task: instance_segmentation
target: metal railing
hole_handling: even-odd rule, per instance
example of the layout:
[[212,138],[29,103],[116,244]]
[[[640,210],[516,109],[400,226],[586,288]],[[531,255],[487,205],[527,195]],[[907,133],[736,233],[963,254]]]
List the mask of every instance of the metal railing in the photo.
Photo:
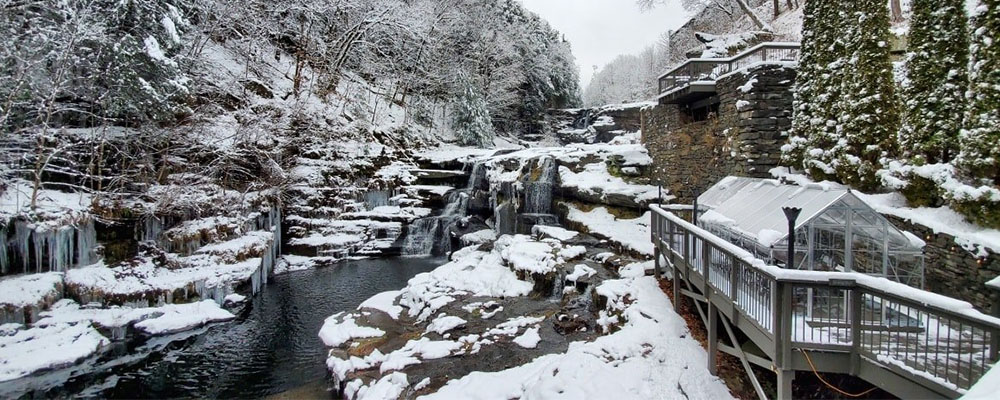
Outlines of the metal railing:
[[925,385],[935,385],[950,393],[962,393],[978,381],[998,359],[1000,319],[976,311],[966,302],[935,294],[884,279],[853,273],[788,270],[768,265],[745,250],[710,233],[653,204],[651,227],[653,241],[659,253],[672,262],[675,288],[680,286],[678,278],[691,282],[701,282],[703,299],[721,310],[730,309],[759,332],[747,335],[770,356],[777,366],[787,365],[792,350],[835,352],[848,354],[851,366],[846,370],[855,371],[862,360],[884,368],[900,371]]
[[693,82],[702,81],[714,81],[720,77],[758,64],[769,63],[788,63],[797,62],[800,48],[799,43],[773,42],[766,42],[755,46],[735,56],[728,58],[705,58],[691,59],[665,73],[658,77],[659,94],[664,94],[689,85]]

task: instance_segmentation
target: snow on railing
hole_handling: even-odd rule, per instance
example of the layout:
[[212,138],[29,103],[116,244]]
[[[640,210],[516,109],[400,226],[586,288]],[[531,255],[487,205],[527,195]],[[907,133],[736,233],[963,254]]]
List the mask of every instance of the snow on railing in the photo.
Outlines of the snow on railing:
[[900,368],[935,385],[960,393],[972,386],[997,361],[1000,333],[1000,319],[981,313],[967,302],[918,289],[883,278],[852,272],[803,271],[779,268],[756,258],[749,252],[653,204],[651,226],[653,241],[671,260],[684,260],[674,263],[674,276],[697,275],[715,291],[703,290],[711,300],[730,303],[765,333],[775,348],[849,352],[853,356],[863,356],[886,367]]
[[798,61],[800,44],[790,42],[765,42],[750,48],[730,58],[696,58],[688,60],[658,77],[659,93],[663,95],[676,90],[697,81],[714,81],[720,78],[756,65],[775,63],[793,63]]

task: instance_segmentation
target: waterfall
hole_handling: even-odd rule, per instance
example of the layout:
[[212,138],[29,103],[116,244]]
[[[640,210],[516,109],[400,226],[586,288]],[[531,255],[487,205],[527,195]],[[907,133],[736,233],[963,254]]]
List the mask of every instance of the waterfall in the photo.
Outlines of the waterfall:
[[551,214],[553,191],[555,187],[557,176],[557,164],[553,158],[546,157],[539,161],[541,165],[538,167],[540,172],[535,179],[524,182],[524,193],[523,213],[528,214]]
[[482,180],[485,176],[482,163],[477,163],[473,165],[469,180],[465,188],[449,192],[446,199],[447,203],[440,215],[422,218],[414,221],[407,228],[407,234],[402,251],[402,255],[419,255],[446,254],[451,251],[451,241],[448,235],[453,225],[466,216],[471,194],[477,187],[483,184]]
[[575,129],[586,129],[590,124],[592,109],[584,109],[578,117],[574,119],[572,126]]

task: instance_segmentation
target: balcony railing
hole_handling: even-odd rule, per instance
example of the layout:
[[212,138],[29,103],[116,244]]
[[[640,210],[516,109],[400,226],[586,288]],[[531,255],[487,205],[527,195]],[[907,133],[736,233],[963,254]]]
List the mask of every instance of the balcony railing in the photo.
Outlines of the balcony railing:
[[798,62],[800,46],[798,43],[778,42],[764,42],[730,58],[705,58],[691,59],[665,73],[658,78],[659,89],[658,94],[663,95],[688,86],[693,82],[707,81],[712,83],[719,78],[735,72],[740,71],[759,64],[793,64]]

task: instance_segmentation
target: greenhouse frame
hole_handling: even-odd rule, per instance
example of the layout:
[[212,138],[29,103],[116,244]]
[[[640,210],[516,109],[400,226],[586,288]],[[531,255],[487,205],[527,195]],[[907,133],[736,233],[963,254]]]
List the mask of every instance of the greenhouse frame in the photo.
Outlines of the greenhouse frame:
[[788,238],[789,222],[784,213],[783,208],[802,209],[795,223],[794,268],[803,270],[857,272],[885,278],[919,288],[924,286],[924,269],[923,242],[920,238],[899,229],[850,190],[832,185],[814,183],[803,186],[782,183],[778,180],[729,176],[723,179],[697,198],[697,224],[704,229],[749,251],[762,260],[788,269]]

